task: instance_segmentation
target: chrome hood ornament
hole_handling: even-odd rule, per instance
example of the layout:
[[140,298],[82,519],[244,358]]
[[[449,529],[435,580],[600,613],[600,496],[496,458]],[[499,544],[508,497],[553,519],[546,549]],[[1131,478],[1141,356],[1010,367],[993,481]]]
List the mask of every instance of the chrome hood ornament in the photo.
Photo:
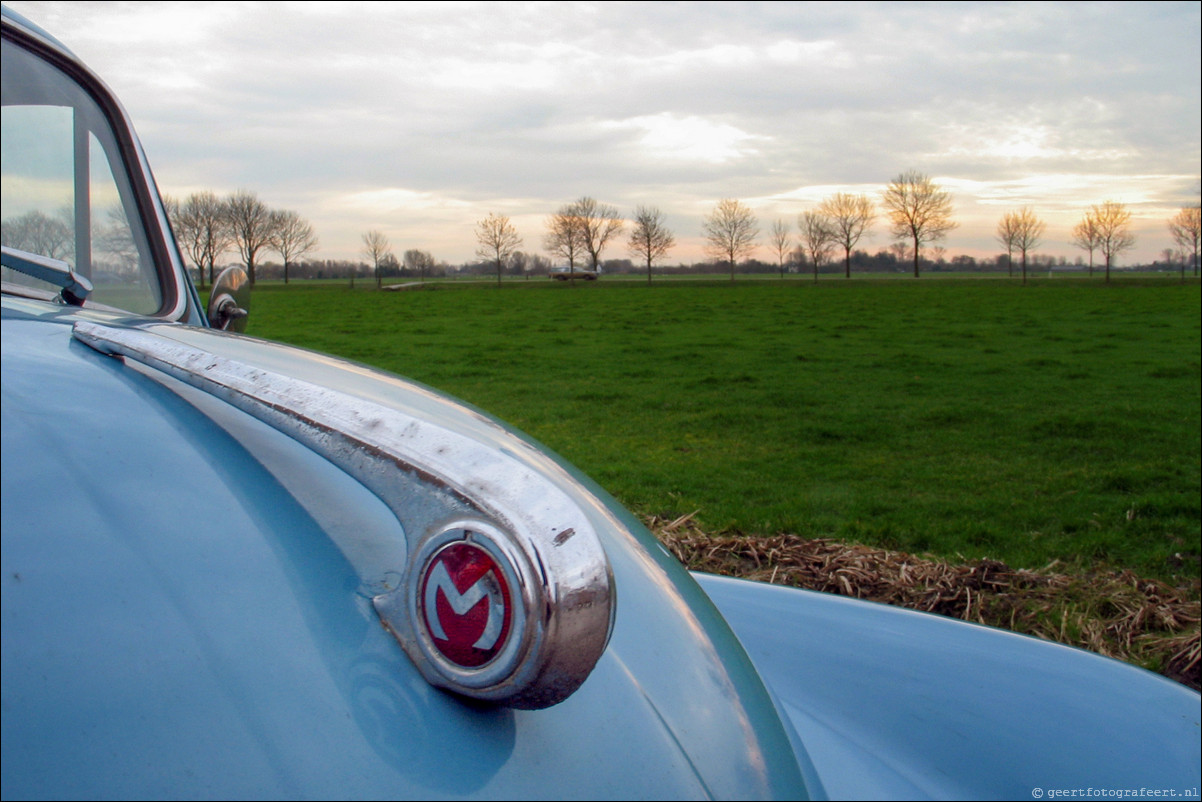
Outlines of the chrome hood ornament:
[[344,470],[379,496],[401,523],[405,544],[385,544],[374,553],[393,555],[387,559],[351,559],[372,596],[381,619],[428,682],[467,696],[517,708],[540,709],[561,702],[581,685],[604,651],[612,626],[616,599],[611,567],[589,517],[558,484],[515,456],[430,420],[329,388],[271,372],[200,349],[154,331],[77,322],[73,336],[101,353],[129,358],[215,396],[296,439]]

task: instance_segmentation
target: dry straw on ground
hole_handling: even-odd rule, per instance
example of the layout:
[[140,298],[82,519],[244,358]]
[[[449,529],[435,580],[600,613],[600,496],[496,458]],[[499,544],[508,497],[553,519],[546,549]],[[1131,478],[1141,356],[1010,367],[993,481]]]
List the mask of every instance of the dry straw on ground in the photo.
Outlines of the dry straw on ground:
[[689,515],[670,521],[652,517],[648,524],[662,542],[690,569],[840,594],[973,621],[1061,642],[1148,667],[1198,690],[1200,665],[1199,631],[1202,614],[1196,594],[1136,576],[1128,571],[1076,575],[1055,573],[1052,565],[1040,571],[1015,570],[1000,562],[984,560],[956,565],[903,553],[840,543],[829,539],[804,539],[794,535],[756,536],[713,536],[700,531]]

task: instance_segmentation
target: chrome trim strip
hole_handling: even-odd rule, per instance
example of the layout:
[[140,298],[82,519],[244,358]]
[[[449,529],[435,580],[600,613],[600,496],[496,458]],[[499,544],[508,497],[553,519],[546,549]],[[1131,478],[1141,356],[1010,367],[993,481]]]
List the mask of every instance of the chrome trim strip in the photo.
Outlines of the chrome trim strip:
[[[576,690],[592,670],[607,644],[616,600],[611,569],[597,533],[585,512],[556,483],[511,455],[433,422],[341,392],[267,371],[196,348],[157,333],[80,321],[74,324],[74,338],[102,353],[131,359],[209,393],[285,433],[337,465],[378,495],[397,517],[405,534],[408,558],[405,565],[355,565],[366,582],[382,590],[373,600],[379,614],[428,682],[466,695],[523,709],[553,706]],[[431,659],[429,634],[416,625],[419,564],[451,534],[465,529],[493,543],[498,559],[506,559],[518,579],[523,624],[518,642],[501,650],[505,655],[473,671]],[[399,573],[403,577],[398,587],[387,579]]]

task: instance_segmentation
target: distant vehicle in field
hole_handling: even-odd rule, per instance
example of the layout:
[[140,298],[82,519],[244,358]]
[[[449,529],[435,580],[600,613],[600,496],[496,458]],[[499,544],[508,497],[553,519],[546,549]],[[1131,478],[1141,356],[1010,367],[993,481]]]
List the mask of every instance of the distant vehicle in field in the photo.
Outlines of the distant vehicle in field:
[[594,271],[586,269],[576,269],[568,267],[557,267],[551,269],[549,273],[550,278],[561,281],[566,281],[576,279],[580,279],[588,281],[595,281],[598,277],[598,273]]

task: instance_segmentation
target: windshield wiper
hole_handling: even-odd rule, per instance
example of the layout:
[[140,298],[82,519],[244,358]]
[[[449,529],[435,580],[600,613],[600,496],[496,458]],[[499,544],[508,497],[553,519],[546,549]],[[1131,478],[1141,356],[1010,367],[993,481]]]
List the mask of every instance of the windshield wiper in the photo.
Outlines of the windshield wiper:
[[87,297],[93,290],[93,286],[88,279],[74,272],[68,263],[57,259],[28,252],[6,246],[2,246],[2,266],[9,268],[59,287],[61,297],[66,303],[77,306],[82,306]]

